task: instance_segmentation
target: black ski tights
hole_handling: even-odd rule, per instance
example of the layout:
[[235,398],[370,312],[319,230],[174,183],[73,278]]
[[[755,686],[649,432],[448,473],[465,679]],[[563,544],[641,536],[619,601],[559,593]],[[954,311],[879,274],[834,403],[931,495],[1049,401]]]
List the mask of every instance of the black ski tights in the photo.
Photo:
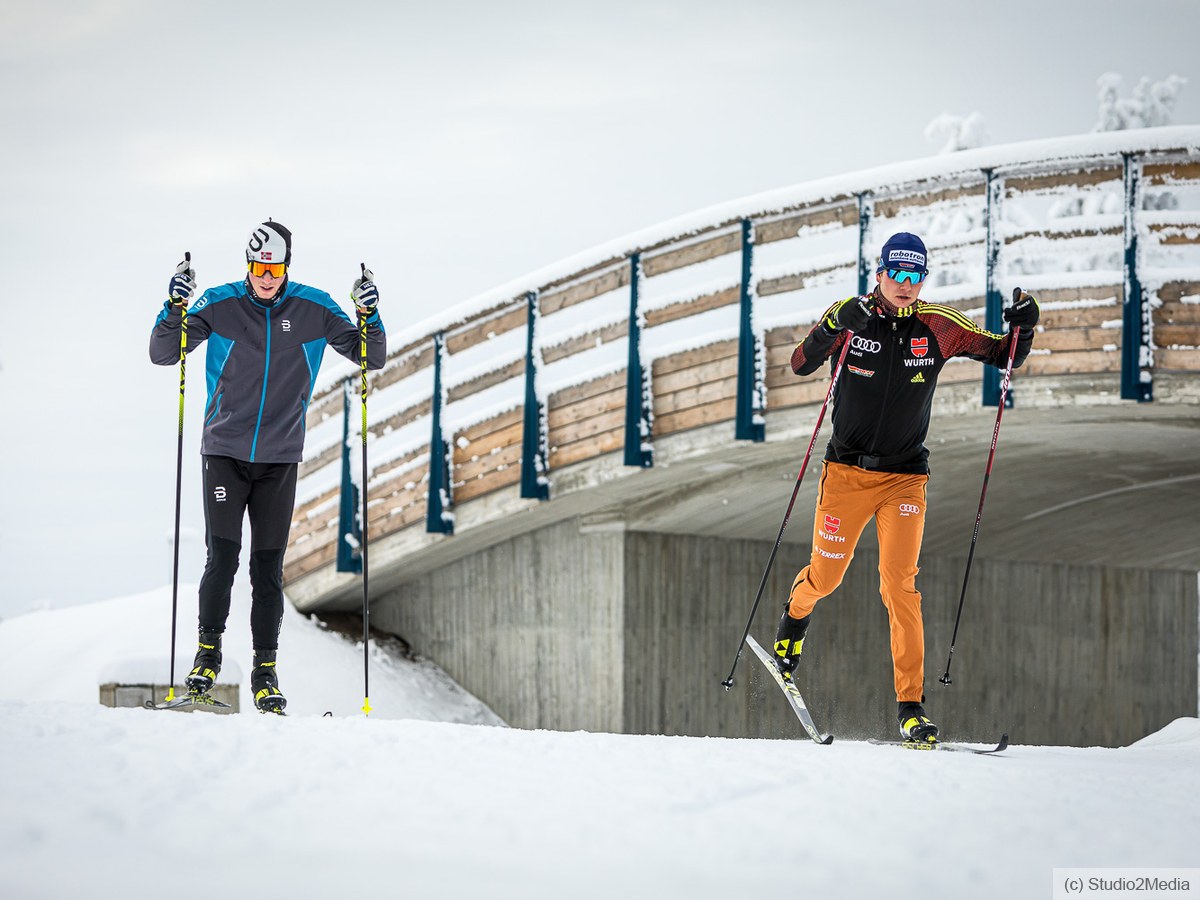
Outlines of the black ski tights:
[[207,560],[199,591],[199,626],[201,631],[223,633],[230,610],[230,595],[239,563],[243,517],[248,513],[251,531],[249,572],[252,586],[251,628],[254,649],[276,650],[283,611],[282,568],[294,504],[297,463],[250,463],[221,456],[203,456]]
[[[257,550],[251,553],[249,570],[252,588],[251,629],[254,648],[276,650],[283,611],[282,572],[284,550]],[[207,561],[199,590],[199,630],[223,633],[230,609],[232,587],[239,564],[240,544],[223,538],[210,537]]]
[[284,604],[282,582],[284,549],[253,551],[250,557],[250,573],[252,588],[251,627],[253,646],[256,650],[277,649]]

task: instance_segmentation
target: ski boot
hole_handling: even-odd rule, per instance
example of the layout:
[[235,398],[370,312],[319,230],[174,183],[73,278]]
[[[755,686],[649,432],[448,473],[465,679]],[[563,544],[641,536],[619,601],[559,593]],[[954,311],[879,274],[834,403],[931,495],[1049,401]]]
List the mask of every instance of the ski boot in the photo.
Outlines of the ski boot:
[[222,657],[221,648],[222,633],[218,632],[210,632],[200,631],[198,641],[198,648],[194,661],[194,666],[185,680],[188,693],[193,699],[205,697],[214,685],[221,668]]
[[251,688],[256,708],[261,712],[283,715],[287,700],[279,690],[276,669],[276,658],[277,650],[256,648],[254,652],[254,666],[251,677]]
[[934,743],[938,742],[939,728],[926,715],[921,702],[899,702],[898,715],[900,731],[903,738],[907,741],[917,743]]
[[783,678],[790,680],[798,664],[807,630],[811,619],[811,613],[801,619],[792,618],[789,612],[790,600],[785,608],[778,627],[774,645],[777,666]]

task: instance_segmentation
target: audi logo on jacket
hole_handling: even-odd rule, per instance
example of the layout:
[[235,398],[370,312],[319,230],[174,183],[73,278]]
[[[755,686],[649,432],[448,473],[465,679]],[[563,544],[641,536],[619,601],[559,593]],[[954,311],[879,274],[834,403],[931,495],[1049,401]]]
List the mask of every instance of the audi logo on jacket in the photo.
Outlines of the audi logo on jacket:
[[[824,459],[881,471],[928,474],[926,439],[938,376],[947,360],[961,355],[1002,369],[1006,367],[1011,335],[998,335],[983,329],[954,307],[919,300],[909,307],[893,311],[877,293],[871,296],[874,313],[863,331],[854,335],[836,389],[832,413],[833,433]],[[842,304],[859,300],[854,296],[831,306],[792,354],[791,367],[798,376],[813,373],[829,358],[837,359],[849,332],[829,330],[824,321],[834,321]],[[1021,366],[1032,346],[1033,329],[1020,331],[1013,367]]]
[[[245,281],[208,289],[187,313],[187,351],[207,340],[206,361],[207,393],[201,449],[203,455],[226,456],[250,462],[285,463],[301,461],[305,434],[305,416],[327,344],[356,365],[361,364],[358,329],[328,293],[287,280],[274,304],[262,304],[249,295]],[[171,365],[179,361],[182,313],[167,301],[155,324],[150,337],[150,358],[157,365]],[[369,369],[381,369],[386,358],[386,336],[377,311],[367,321],[367,364]]]

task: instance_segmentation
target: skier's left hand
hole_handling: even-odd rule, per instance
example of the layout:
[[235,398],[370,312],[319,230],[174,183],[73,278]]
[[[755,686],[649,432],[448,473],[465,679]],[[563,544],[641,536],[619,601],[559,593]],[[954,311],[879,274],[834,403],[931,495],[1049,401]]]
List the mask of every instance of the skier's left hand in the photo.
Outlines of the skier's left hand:
[[1040,310],[1038,302],[1034,296],[1021,290],[1018,286],[1013,292],[1013,303],[1003,311],[1003,318],[1009,323],[1010,327],[1018,327],[1025,331],[1032,330],[1037,324],[1039,320]]
[[378,290],[373,281],[373,273],[362,264],[361,269],[361,276],[355,280],[351,294],[351,298],[355,305],[357,312],[365,318],[369,318],[375,313],[379,298]]

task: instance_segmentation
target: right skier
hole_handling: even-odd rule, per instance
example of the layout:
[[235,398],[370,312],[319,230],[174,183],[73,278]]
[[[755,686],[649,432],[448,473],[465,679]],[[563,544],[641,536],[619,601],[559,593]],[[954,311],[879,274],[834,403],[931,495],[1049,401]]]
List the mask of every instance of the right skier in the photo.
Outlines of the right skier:
[[[791,362],[795,374],[808,375],[841,350],[849,335],[851,343],[832,409],[833,434],[826,450],[818,489],[811,562],[796,575],[773,645],[777,664],[784,678],[790,678],[798,663],[814,606],[841,583],[860,535],[873,516],[877,523],[881,596],[889,615],[899,727],[906,741],[936,742],[939,730],[924,711],[924,639],[920,594],[915,585],[926,511],[928,449],[924,446],[938,375],[946,361],[960,355],[1005,369],[1013,333],[1001,336],[982,329],[955,308],[917,299],[929,272],[926,247],[917,235],[901,232],[886,240],[878,261],[875,290],[870,296],[849,298],[833,304],[793,352]],[[1003,318],[1019,329],[1013,367],[1020,366],[1030,351],[1040,309],[1034,297],[1018,290]]]

